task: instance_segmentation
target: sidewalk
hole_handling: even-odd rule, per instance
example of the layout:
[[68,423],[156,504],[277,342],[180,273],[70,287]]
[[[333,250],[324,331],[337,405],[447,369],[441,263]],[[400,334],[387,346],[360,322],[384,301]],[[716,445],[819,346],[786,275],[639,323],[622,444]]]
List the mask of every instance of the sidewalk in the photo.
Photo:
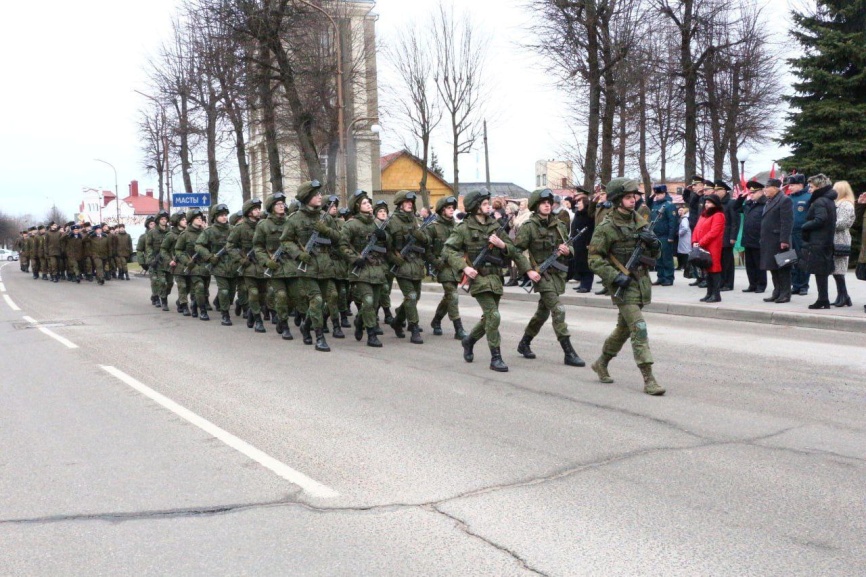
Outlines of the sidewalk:
[[[810,311],[807,307],[817,299],[817,289],[812,276],[808,296],[793,296],[790,303],[779,304],[763,302],[763,298],[771,296],[771,288],[762,294],[740,292],[748,285],[744,268],[737,268],[734,291],[721,292],[722,303],[704,304],[698,300],[706,295],[706,290],[688,286],[691,280],[682,278],[682,271],[677,271],[674,285],[669,287],[653,286],[652,304],[644,308],[646,312],[800,327],[855,332],[866,332],[866,314],[863,307],[866,302],[866,282],[856,280],[852,269],[846,276],[847,287],[854,306]],[[577,283],[569,282],[561,301],[567,305],[606,308],[614,308],[610,296],[602,296],[591,293],[579,294],[574,291]],[[519,287],[506,287],[503,299],[536,302],[538,297],[533,293],[529,294]],[[426,282],[422,290],[432,292],[441,292],[441,285]],[[836,297],[835,284],[831,277],[829,293],[831,304]],[[601,289],[601,284],[593,284],[593,292]]]

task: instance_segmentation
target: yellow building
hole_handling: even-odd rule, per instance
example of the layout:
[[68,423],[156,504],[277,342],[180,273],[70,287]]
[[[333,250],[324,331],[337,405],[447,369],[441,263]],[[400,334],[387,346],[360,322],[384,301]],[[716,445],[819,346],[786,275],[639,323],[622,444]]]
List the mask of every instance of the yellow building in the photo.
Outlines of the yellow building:
[[[420,185],[423,169],[423,162],[408,151],[404,150],[381,157],[380,164],[382,189],[374,192],[376,199],[390,200],[398,190],[407,190],[420,192]],[[430,206],[434,207],[439,199],[453,194],[453,189],[449,184],[432,172],[428,171],[427,184],[426,188],[429,192]],[[420,208],[421,202],[416,205]]]

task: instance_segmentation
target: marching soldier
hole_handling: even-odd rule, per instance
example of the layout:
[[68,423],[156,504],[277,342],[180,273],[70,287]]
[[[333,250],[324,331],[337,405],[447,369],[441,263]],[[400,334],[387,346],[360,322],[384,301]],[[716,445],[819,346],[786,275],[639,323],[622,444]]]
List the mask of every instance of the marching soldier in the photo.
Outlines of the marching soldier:
[[189,293],[191,316],[204,321],[210,321],[206,307],[208,296],[205,287],[204,277],[209,277],[210,273],[201,261],[196,249],[196,243],[204,228],[204,216],[202,210],[196,208],[188,210],[185,217],[186,226],[176,240],[174,248],[174,259],[177,264],[175,271],[180,287],[180,279],[183,278]]
[[[390,294],[393,286],[394,276],[391,272],[390,267],[386,265],[385,281],[380,291],[380,301],[377,307],[382,309],[384,313],[384,323],[390,326],[393,322],[394,318],[391,309],[391,301]],[[389,207],[387,201],[383,200],[379,200],[374,203],[374,214],[378,225],[382,228],[389,217]],[[379,327],[377,322],[376,335],[382,335],[383,333]]]
[[155,224],[145,235],[145,259],[148,264],[150,274],[151,292],[156,295],[162,311],[169,311],[167,297],[171,290],[172,279],[170,273],[167,275],[163,274],[163,267],[161,251],[161,245],[168,232],[169,216],[168,212],[160,210],[154,220]]
[[[156,225],[154,216],[148,216],[145,220],[145,232],[139,236],[136,246],[136,258],[141,268],[141,270],[147,273],[149,269],[149,263],[146,252],[146,247],[147,233]],[[153,290],[153,283],[151,283],[151,304],[158,307],[160,304],[158,293]]]
[[461,341],[466,335],[460,315],[458,303],[458,284],[461,273],[450,265],[443,254],[445,243],[451,235],[456,225],[454,218],[454,213],[459,203],[455,196],[448,196],[438,200],[435,206],[436,219],[427,229],[430,247],[429,260],[435,276],[435,280],[443,286],[443,296],[437,308],[431,323],[434,335],[442,335],[441,320],[447,315],[452,322],[455,330],[454,338]]
[[26,273],[29,273],[31,250],[31,238],[32,232],[36,229],[33,227],[30,228],[22,232],[21,248],[19,257],[21,265],[21,270]]
[[[415,204],[417,196],[414,192],[405,190],[395,193],[394,204],[395,214],[390,220],[387,228],[390,244],[388,255],[389,262],[396,267],[394,274],[404,300],[397,309],[392,326],[398,338],[404,338],[403,324],[408,322],[408,328],[411,334],[410,342],[414,344],[423,344],[419,322],[417,306],[421,291],[421,284],[425,274],[424,258],[421,254],[426,252],[427,239],[426,232],[420,228],[415,215]],[[414,239],[414,244],[418,247],[418,251],[410,251],[405,257],[400,254],[403,248],[410,242],[410,238]]]
[[[525,270],[529,268],[526,258],[516,249],[500,224],[491,214],[490,193],[484,190],[469,192],[464,199],[464,205],[467,215],[462,224],[456,228],[445,244],[443,254],[453,268],[461,270],[471,284],[470,293],[478,302],[482,310],[482,317],[462,342],[465,362],[474,362],[474,344],[486,335],[491,354],[490,370],[507,373],[508,369],[501,356],[501,340],[499,330],[500,318],[498,307],[503,291],[502,264],[506,258],[511,258]],[[485,260],[473,267],[475,261],[486,248],[489,252]]]
[[221,314],[221,326],[233,326],[229,312],[235,295],[237,282],[237,268],[238,262],[227,253],[226,244],[231,229],[228,223],[229,208],[224,204],[218,204],[209,210],[210,225],[202,233],[196,241],[196,250],[200,257],[201,262],[205,264],[216,279],[218,309]]
[[[36,250],[39,261],[39,270],[42,280],[50,280],[48,274],[50,268],[46,250],[46,229],[44,225],[39,225],[37,232],[37,237]],[[38,275],[33,278],[39,278]]]
[[280,191],[270,196],[265,203],[265,209],[268,214],[267,218],[258,223],[255,230],[253,241],[257,260],[263,263],[267,270],[264,275],[270,277],[267,281],[270,290],[274,295],[274,314],[277,320],[276,331],[284,340],[293,340],[289,325],[289,310],[295,306],[290,289],[290,266],[283,257],[276,254],[280,252],[281,240],[287,218],[286,214],[287,210],[286,195]]
[[[235,255],[231,255],[232,261],[234,266],[233,270],[237,273],[236,286],[237,298],[234,311],[236,318],[243,313],[245,319],[248,315],[249,308],[248,299],[248,292],[243,279],[243,276],[237,272],[240,265],[240,259]],[[237,213],[232,213],[228,220],[229,226],[229,235],[234,228],[243,218],[243,210],[239,210]]]
[[45,254],[48,260],[48,268],[50,272],[51,282],[59,282],[61,253],[61,241],[63,234],[56,223],[50,222],[48,231],[45,235]]
[[132,243],[131,236],[126,232],[124,223],[120,223],[117,227],[117,233],[116,237],[117,247],[116,265],[118,277],[120,279],[130,280],[128,272],[128,262],[132,254]]
[[[649,346],[646,323],[642,315],[642,307],[651,302],[651,283],[647,269],[642,265],[633,271],[626,269],[624,263],[628,262],[637,244],[644,243],[650,257],[655,258],[660,252],[660,241],[649,229],[647,220],[636,213],[635,206],[639,197],[637,181],[624,178],[616,178],[607,185],[608,197],[615,207],[596,228],[589,247],[589,264],[594,273],[600,276],[619,310],[617,326],[604,343],[601,356],[590,366],[604,384],[614,382],[608,371],[608,364],[620,351],[627,340],[631,339],[634,356],[644,380],[644,392],[650,395],[662,395],[666,390],[658,384],[652,373],[653,358]],[[616,297],[616,290],[621,290],[621,297]]]
[[97,283],[104,286],[104,261],[109,258],[110,252],[110,239],[103,234],[102,224],[98,224],[94,226],[90,243],[91,256],[93,260]]
[[[335,268],[335,286],[337,290],[337,299],[333,302],[329,302],[328,306],[333,326],[333,337],[338,338],[344,338],[342,328],[347,328],[351,326],[348,320],[348,311],[349,273],[348,266],[341,254],[338,241],[331,244],[331,255]],[[339,234],[345,222],[340,213],[343,209],[339,209],[339,196],[332,195],[328,199],[328,212],[332,219],[333,226]]]
[[71,232],[67,239],[66,244],[67,265],[73,281],[79,284],[82,277],[79,263],[83,257],[83,238],[81,234],[81,227],[77,224],[73,224],[71,228]]
[[94,276],[91,244],[92,236],[92,226],[90,222],[84,222],[81,229],[82,241],[82,271],[87,281],[92,283]]
[[[188,304],[188,286],[184,277],[176,269],[177,264],[174,254],[175,245],[179,236],[186,227],[186,220],[183,212],[175,212],[169,219],[170,228],[164,236],[159,249],[164,281],[164,295],[166,299],[172,288],[172,283],[176,284],[178,289],[177,312],[186,316],[190,316]],[[167,310],[165,303],[162,310]]]
[[227,240],[228,252],[240,261],[239,270],[243,278],[243,282],[247,292],[248,306],[246,313],[247,327],[254,328],[255,332],[262,333],[266,332],[262,318],[262,307],[267,291],[267,284],[262,264],[256,259],[253,244],[255,229],[260,219],[262,202],[260,199],[251,199],[244,202],[242,209],[243,216],[232,229]]
[[[531,342],[551,315],[554,331],[564,353],[564,363],[570,366],[583,367],[585,363],[575,351],[570,341],[570,335],[565,319],[565,309],[559,298],[565,291],[568,267],[568,261],[573,253],[573,248],[567,244],[569,232],[562,220],[553,215],[554,193],[548,189],[538,189],[533,192],[529,199],[528,207],[533,213],[530,217],[519,229],[514,245],[517,250],[528,252],[529,258],[525,268],[518,267],[520,275],[526,274],[535,285],[535,290],[539,295],[537,309],[526,328],[517,350],[524,357],[530,360],[537,357],[530,347]],[[542,276],[535,267],[548,258],[554,250],[558,253],[558,263],[562,270],[552,266]]]

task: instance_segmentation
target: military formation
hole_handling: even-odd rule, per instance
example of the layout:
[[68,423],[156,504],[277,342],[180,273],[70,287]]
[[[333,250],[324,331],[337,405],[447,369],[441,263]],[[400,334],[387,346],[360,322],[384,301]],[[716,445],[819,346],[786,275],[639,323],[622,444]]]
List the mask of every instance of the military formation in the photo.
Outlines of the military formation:
[[[534,191],[527,202],[532,215],[511,238],[509,219],[496,220],[488,191],[472,191],[463,198],[464,220],[456,222],[457,197],[440,198],[427,220],[417,217],[417,193],[402,190],[394,195],[393,208],[362,190],[352,194],[342,209],[337,196],[323,196],[319,181],[303,182],[290,202],[283,193],[246,201],[235,214],[224,204],[172,214],[162,211],[147,220],[136,250],[141,268],[150,275],[152,305],[169,312],[169,297],[176,286],[175,311],[185,316],[210,321],[209,311],[217,311],[222,326],[233,326],[232,311],[255,333],[266,333],[269,321],[280,338],[293,341],[292,324],[298,329],[303,343],[323,352],[331,351],[326,334],[338,340],[347,337],[342,329],[352,329],[355,339],[375,348],[382,347],[380,319],[399,337],[419,346],[424,343],[418,309],[422,282],[428,275],[443,287],[430,327],[434,336],[444,335],[443,322],[447,315],[466,362],[474,362],[476,344],[485,337],[490,353],[490,370],[508,372],[501,350],[499,302],[503,294],[503,270],[514,264],[519,275],[526,275],[539,297],[536,310],[526,327],[516,351],[526,359],[537,358],[530,345],[549,318],[568,367],[582,367],[586,364],[573,348],[561,296],[565,290],[574,237],[554,211],[555,196],[548,188]],[[651,301],[648,271],[662,250],[645,217],[636,211],[637,182],[618,178],[607,186],[608,214],[595,229],[589,248],[591,268],[599,275],[620,311],[617,325],[592,367],[602,382],[613,382],[607,366],[629,338],[648,394],[659,395],[666,391],[654,379],[646,325],[640,309]],[[114,229],[84,224],[59,231],[54,224],[27,232],[27,250],[22,252],[22,269],[70,280],[128,278],[126,263],[133,248],[121,226]],[[474,298],[482,309],[481,319],[467,332],[462,323],[458,295],[462,289]],[[391,292],[395,280],[403,301],[392,311]],[[209,298],[212,279],[216,285],[216,298]]]
[[15,247],[19,254],[20,269],[26,273],[31,273],[34,280],[40,279],[57,283],[62,281],[79,283],[96,281],[101,286],[108,280],[129,280],[128,263],[133,253],[132,241],[123,224],[112,226],[101,223],[92,224],[88,222],[81,223],[69,222],[63,226],[51,221],[48,225],[33,226],[21,232]]

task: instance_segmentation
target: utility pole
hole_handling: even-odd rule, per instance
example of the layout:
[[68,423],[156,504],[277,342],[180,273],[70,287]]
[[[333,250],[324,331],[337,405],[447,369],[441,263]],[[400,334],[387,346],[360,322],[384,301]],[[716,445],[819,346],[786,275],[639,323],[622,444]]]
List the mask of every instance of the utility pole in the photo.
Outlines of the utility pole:
[[483,122],[483,137],[485,158],[486,180],[486,187],[489,193],[491,187],[489,163],[488,142],[487,129],[486,118]]

